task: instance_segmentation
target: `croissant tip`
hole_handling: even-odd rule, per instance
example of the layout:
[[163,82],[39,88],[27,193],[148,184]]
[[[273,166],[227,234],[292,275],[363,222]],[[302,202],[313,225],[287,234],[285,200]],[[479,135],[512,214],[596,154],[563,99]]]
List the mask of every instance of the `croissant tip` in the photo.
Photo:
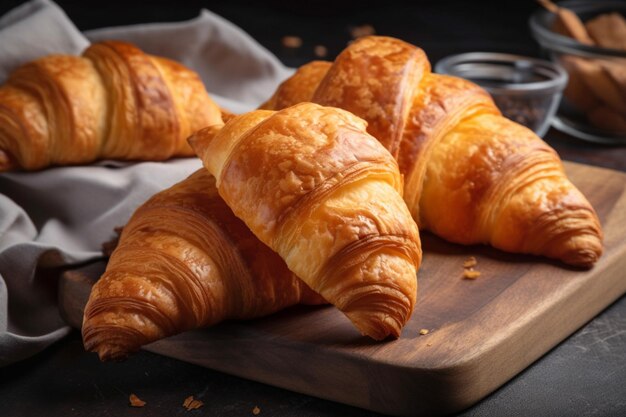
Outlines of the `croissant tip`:
[[348,317],[358,329],[362,335],[367,336],[377,341],[381,341],[390,338],[397,339],[400,335],[401,329],[404,325],[394,318],[393,318],[387,314],[379,313],[374,313],[367,311],[357,311],[355,312],[345,313]]
[[87,349],[90,351],[97,353],[99,358],[103,362],[111,361],[115,362],[119,362],[127,359],[130,353],[126,347],[120,345],[108,344],[103,344],[98,346],[93,349]]
[[190,136],[187,141],[196,154],[197,155],[202,158],[206,151],[213,137],[223,128],[224,124],[218,124],[209,126],[199,130]]
[[237,116],[237,115],[233,113],[228,110],[221,108],[220,110],[223,123],[225,124],[229,121]]
[[603,249],[601,232],[585,234],[578,235],[571,239],[565,247],[566,249],[561,252],[558,257],[559,259],[568,264],[577,268],[588,269],[592,268],[602,255]]
[[595,264],[598,260],[601,255],[601,251],[587,250],[583,250],[570,254],[566,255],[563,261],[575,267],[578,267],[584,269],[591,269]]
[[[140,345],[129,343],[130,339],[126,337],[105,336],[89,330],[94,328],[83,325],[83,343],[86,351],[96,353],[101,361],[121,361],[126,359],[132,353],[138,350]],[[85,328],[88,331],[85,333]]]

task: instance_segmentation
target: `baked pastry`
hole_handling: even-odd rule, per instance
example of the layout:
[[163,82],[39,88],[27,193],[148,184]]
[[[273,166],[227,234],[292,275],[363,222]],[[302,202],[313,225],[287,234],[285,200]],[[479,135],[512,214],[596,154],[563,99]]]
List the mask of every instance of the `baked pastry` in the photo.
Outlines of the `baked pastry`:
[[237,216],[242,219],[256,236],[281,256],[292,271],[329,302],[339,308],[363,334],[378,340],[391,336],[397,337],[413,310],[417,287],[416,273],[422,258],[418,230],[401,196],[403,184],[396,161],[374,138],[366,133],[366,122],[344,110],[303,103],[278,112],[256,111],[233,118],[224,126],[216,126],[201,130],[190,138],[190,143],[208,170],[216,177],[219,193]]
[[450,241],[463,244],[489,244],[506,251],[548,256],[576,266],[591,267],[602,253],[602,231],[595,211],[578,189],[567,179],[560,159],[556,152],[530,130],[502,116],[487,92],[469,81],[449,76],[433,74],[426,56],[421,49],[397,39],[386,37],[365,37],[356,41],[343,51],[332,64],[316,62],[304,66],[280,86],[263,108],[280,109],[304,100],[348,110],[368,121],[368,132],[379,139],[398,161],[405,180],[404,198],[420,228],[429,230]]
[[190,329],[208,326],[226,319],[246,319],[264,316],[297,303],[314,304],[324,303],[323,299],[311,290],[288,269],[280,257],[259,241],[233,213],[218,195],[213,177],[202,168],[185,180],[155,195],[138,209],[124,228],[118,245],[110,258],[106,271],[93,288],[85,310],[82,330],[85,349],[97,352],[102,360],[122,359],[145,344]]
[[189,135],[202,127],[221,122],[220,109],[210,98],[197,74],[180,64],[164,58],[148,55],[131,44],[115,41],[93,43],[81,56],[51,55],[26,64],[15,70],[0,90],[0,172],[18,169],[37,170],[52,165],[86,164],[98,159],[137,160],[163,160],[177,156],[189,156],[193,154],[185,140]]

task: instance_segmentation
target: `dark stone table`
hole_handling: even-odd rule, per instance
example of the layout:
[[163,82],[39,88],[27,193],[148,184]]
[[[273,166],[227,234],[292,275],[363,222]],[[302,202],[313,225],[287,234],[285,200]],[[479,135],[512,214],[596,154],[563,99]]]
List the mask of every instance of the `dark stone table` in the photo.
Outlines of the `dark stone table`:
[[[294,1],[267,1],[250,7],[241,1],[152,1],[148,4],[116,0],[93,2],[64,0],[58,2],[80,29],[158,21],[184,20],[196,16],[201,7],[206,7],[239,25],[288,65],[297,66],[316,58],[313,51],[315,45],[324,45],[328,51],[327,59],[331,59],[350,41],[350,27],[369,24],[380,34],[402,38],[425,49],[433,63],[446,55],[468,51],[496,51],[538,56],[541,52],[530,36],[527,24],[528,17],[536,6],[531,1],[502,0],[494,4],[465,1],[376,2],[372,1],[319,1],[303,6]],[[376,414],[231,376],[142,351],[124,363],[101,364],[95,355],[84,353],[79,334],[75,333],[34,358],[0,369],[0,416],[153,416],[182,415],[251,416],[255,407],[259,407],[261,416],[372,416]],[[459,416],[626,416],[626,298],[622,297],[588,324],[487,398]],[[626,147],[605,147],[582,142],[552,129],[545,138],[564,159],[626,171]],[[297,49],[284,48],[280,40],[285,34],[302,37],[303,46]],[[201,409],[187,412],[181,405],[190,394],[205,402]],[[139,410],[128,406],[128,396],[132,392],[149,403]],[[21,2],[4,0],[0,4],[0,15]]]

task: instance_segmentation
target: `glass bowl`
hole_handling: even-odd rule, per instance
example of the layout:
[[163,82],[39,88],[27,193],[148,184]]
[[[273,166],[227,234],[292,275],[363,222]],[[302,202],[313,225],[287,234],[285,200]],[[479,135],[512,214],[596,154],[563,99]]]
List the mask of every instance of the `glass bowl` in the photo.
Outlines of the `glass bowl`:
[[[555,14],[541,8],[532,15],[529,22],[532,35],[552,61],[563,66],[569,75],[569,81],[565,90],[563,99],[553,123],[556,128],[581,139],[606,144],[626,144],[626,51],[584,45],[569,37],[556,33],[551,30],[556,18]],[[626,17],[626,2],[622,1],[571,1],[559,2],[558,6],[567,8],[575,12],[583,22],[598,15],[611,12],[618,12]]]
[[548,61],[511,54],[479,52],[472,52],[447,57],[439,61],[435,67],[435,72],[456,76],[467,79],[481,86],[491,94],[497,106],[506,117],[526,126],[542,137],[547,131],[561,99],[562,93],[567,81],[567,74],[561,67]]

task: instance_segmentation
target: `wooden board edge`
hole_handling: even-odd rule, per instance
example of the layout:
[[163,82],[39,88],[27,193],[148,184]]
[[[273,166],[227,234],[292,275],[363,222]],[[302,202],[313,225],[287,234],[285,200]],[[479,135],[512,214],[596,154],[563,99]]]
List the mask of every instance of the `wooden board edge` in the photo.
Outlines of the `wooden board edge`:
[[[610,284],[620,288],[618,293],[607,293],[608,286],[594,287],[584,295],[587,301],[584,306],[586,312],[577,319],[562,324],[558,317],[570,317],[581,308],[574,308],[570,298],[581,293],[577,292],[553,307],[563,309],[553,317],[557,331],[550,333],[548,337],[529,326],[520,334],[536,342],[532,351],[520,352],[515,349],[519,340],[514,338],[503,343],[493,350],[485,350],[472,362],[448,364],[444,367],[430,370],[430,380],[424,380],[422,376],[413,374],[399,364],[383,364],[377,376],[378,382],[400,377],[406,390],[401,392],[376,392],[365,385],[356,390],[358,396],[347,400],[332,392],[319,393],[319,387],[314,391],[304,382],[294,385],[292,379],[284,383],[276,382],[276,368],[269,364],[266,375],[251,367],[245,371],[229,368],[227,363],[217,361],[207,362],[201,359],[173,354],[171,348],[186,339],[175,337],[147,347],[147,350],[235,375],[309,395],[359,407],[369,410],[401,416],[418,414],[438,415],[458,412],[472,405],[488,395],[557,345],[626,292],[626,280],[617,280],[626,266],[626,249],[615,255],[617,260],[602,262],[603,269],[595,272],[613,277]],[[63,300],[63,305],[68,306],[62,313],[74,327],[80,328],[82,320],[82,309],[76,306],[82,303],[83,308],[88,297],[90,285],[68,271],[60,284],[59,298],[68,292],[60,285],[78,285],[89,289],[74,300]],[[469,389],[475,380],[486,381],[485,375],[491,372],[494,367],[507,368],[503,366],[512,353],[524,355],[524,361],[516,368],[511,368],[508,376],[504,375],[488,384],[483,384],[474,389]],[[322,366],[327,359],[328,352],[316,351],[321,357],[313,361],[311,356],[303,357],[301,363]],[[363,375],[354,363],[342,371],[350,373],[357,379],[367,379],[368,375]],[[605,171],[626,176],[621,172],[574,163],[565,165],[580,165],[592,170]],[[310,367],[300,371],[303,380],[310,375]],[[421,394],[425,385],[429,385],[428,396]],[[80,311],[81,320],[71,319]],[[104,268],[104,261],[94,268]]]

